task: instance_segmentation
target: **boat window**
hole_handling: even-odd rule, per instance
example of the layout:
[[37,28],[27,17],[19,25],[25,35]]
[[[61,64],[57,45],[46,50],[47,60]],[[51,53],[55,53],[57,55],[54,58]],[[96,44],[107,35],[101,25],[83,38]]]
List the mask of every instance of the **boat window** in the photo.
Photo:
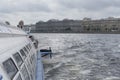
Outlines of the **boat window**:
[[30,50],[32,46],[30,45],[32,44],[29,44],[29,48]]
[[35,55],[33,54],[30,58],[30,62],[34,67],[35,61]]
[[34,54],[30,57],[32,57],[32,61],[36,60],[35,59],[35,55]]
[[24,60],[26,57],[26,55],[24,51],[23,50],[22,48],[20,51],[20,52]]
[[16,80],[22,80],[20,73]]
[[31,67],[29,62],[28,59],[26,65],[27,67],[29,72],[31,72]]
[[32,65],[32,57],[31,55],[30,62]]
[[18,70],[15,65],[12,59],[11,58],[9,59],[4,62],[3,61],[3,65],[5,69],[5,70],[9,76],[11,80],[12,78],[13,80],[13,78],[17,72]]
[[30,78],[27,70],[25,66],[25,64],[22,69],[22,74],[25,80],[30,80]]
[[29,53],[26,48],[25,46],[24,48],[23,48],[26,53],[28,54]]
[[31,80],[33,80],[33,76],[31,72],[30,74],[31,78]]
[[29,49],[27,45],[26,44],[26,48],[29,52]]
[[14,57],[14,58],[19,68],[20,68],[21,64],[22,66],[23,61],[21,57],[18,52],[12,56]]
[[30,43],[30,48],[31,50],[32,46]]
[[29,45],[26,46],[29,51],[30,51]]

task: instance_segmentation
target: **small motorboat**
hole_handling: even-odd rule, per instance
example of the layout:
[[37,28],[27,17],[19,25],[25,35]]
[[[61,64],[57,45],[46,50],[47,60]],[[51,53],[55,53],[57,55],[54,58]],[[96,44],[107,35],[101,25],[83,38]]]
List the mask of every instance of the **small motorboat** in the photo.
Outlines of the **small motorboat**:
[[52,51],[50,46],[49,49],[41,49],[40,52],[43,58],[44,57],[48,55],[50,56],[51,59],[52,57]]

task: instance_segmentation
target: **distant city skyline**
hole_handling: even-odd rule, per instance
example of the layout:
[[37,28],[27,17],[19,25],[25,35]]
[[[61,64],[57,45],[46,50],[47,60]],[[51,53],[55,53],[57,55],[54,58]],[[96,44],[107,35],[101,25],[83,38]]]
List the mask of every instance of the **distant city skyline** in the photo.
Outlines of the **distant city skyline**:
[[17,25],[20,20],[23,20],[25,24],[30,24],[35,23],[41,20],[44,21],[46,21],[50,19],[57,19],[61,20],[65,18],[79,20],[84,19],[82,18],[86,17],[94,19],[99,19],[103,18],[112,17],[119,18],[120,16],[120,0],[73,0],[75,1],[71,0],[0,0],[0,21],[5,22],[5,21],[9,21],[12,25]]

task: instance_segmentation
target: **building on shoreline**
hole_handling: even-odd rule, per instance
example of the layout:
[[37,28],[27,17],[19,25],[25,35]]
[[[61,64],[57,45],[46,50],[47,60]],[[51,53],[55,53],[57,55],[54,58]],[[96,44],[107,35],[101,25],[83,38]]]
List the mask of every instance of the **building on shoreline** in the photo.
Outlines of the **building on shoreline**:
[[35,24],[32,30],[32,32],[45,33],[120,33],[120,18],[115,18],[109,17],[109,18],[97,20],[93,20],[89,18],[85,18],[82,20],[73,20],[65,19],[60,21],[60,20],[53,19],[46,22],[40,21]]
[[115,32],[113,33],[118,32],[120,32],[120,19],[116,19],[110,20],[105,19],[103,20],[95,20],[87,21],[83,21],[81,22],[83,27],[83,32],[100,32],[105,33],[103,32],[107,33],[105,32],[109,33],[112,32],[110,33]]
[[74,20],[65,20],[67,19],[60,21],[52,21],[44,22],[40,22],[36,23],[36,28],[37,32],[61,32],[59,33],[64,32],[68,32],[66,33],[73,32],[81,32],[82,28],[80,24],[80,21]]

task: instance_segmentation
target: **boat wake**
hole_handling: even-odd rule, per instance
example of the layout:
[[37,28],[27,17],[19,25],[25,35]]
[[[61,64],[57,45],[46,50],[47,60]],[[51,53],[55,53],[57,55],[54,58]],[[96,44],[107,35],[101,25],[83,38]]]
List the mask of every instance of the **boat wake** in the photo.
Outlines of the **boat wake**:
[[[53,58],[51,59],[43,59],[44,66],[45,70],[45,80],[120,80],[120,50],[119,52],[120,45],[119,47],[120,41],[120,36],[112,34],[108,35],[100,34],[88,35],[90,34],[48,34],[40,34],[37,36],[41,42],[40,43],[41,46],[44,47],[48,47],[48,46],[52,47],[54,53],[53,54]],[[45,36],[45,38],[42,42],[41,35],[43,39]],[[116,42],[117,40],[117,44]],[[39,36],[41,37],[38,37]]]

